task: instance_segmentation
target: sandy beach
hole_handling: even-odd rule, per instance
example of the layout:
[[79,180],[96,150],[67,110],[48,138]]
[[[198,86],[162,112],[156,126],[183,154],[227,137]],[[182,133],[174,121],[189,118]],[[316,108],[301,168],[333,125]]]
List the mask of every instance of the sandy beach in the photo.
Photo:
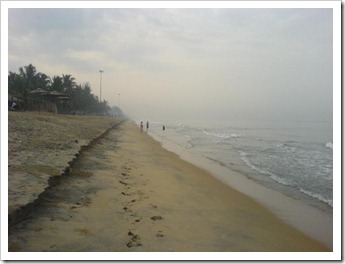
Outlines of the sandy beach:
[[[34,252],[200,252],[323,252],[332,250],[285,223],[252,199],[218,180],[208,172],[180,159],[177,155],[162,148],[160,144],[149,136],[130,121],[125,121],[110,130],[78,156],[69,172],[59,178],[55,186],[45,190],[27,218],[9,229],[9,251]],[[10,165],[14,156],[20,154],[10,154],[9,159],[9,177],[15,172]],[[90,129],[83,129],[79,138]],[[63,152],[56,151],[60,156]]]
[[8,198],[10,221],[16,221],[17,215],[23,207],[35,201],[39,195],[47,188],[49,179],[54,176],[58,176],[64,173],[81,149],[89,145],[92,141],[100,136],[108,129],[114,126],[118,121],[111,117],[76,116],[56,115],[45,112],[10,112],[8,116],[8,189],[9,191]]

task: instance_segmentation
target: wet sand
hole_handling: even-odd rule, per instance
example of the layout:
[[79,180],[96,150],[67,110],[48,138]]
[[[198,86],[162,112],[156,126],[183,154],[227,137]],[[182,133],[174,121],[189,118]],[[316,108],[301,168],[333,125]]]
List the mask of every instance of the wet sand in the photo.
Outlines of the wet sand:
[[128,120],[112,129],[92,147],[81,154],[69,174],[60,178],[59,184],[48,190],[40,198],[40,202],[34,209],[28,218],[12,228],[9,233],[9,251],[44,252],[193,252],[201,251],[212,252],[290,252],[301,251],[314,252],[331,250],[281,221],[269,211],[250,198],[214,178],[210,173],[180,159],[177,155],[162,148],[160,144],[144,133],[140,133],[139,128]]
[[171,141],[168,137],[162,136],[149,132],[149,135],[161,143],[164,148],[175,153],[184,160],[199,167],[204,169],[210,173],[225,184],[250,197],[266,208],[280,219],[297,229],[303,233],[320,242],[329,248],[333,248],[333,214],[319,209],[294,198],[286,196],[282,193],[266,187],[257,183],[248,177],[236,171],[231,170],[218,162],[196,154],[192,151],[181,146]]

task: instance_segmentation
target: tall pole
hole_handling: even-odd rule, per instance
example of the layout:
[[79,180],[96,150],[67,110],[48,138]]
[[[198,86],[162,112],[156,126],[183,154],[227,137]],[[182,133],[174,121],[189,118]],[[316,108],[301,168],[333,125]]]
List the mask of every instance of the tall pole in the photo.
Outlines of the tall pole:
[[122,94],[118,94],[119,98],[119,103],[118,104],[120,109],[120,95]]
[[103,70],[99,70],[100,74],[100,103],[101,101],[101,93],[102,79],[102,74],[104,71]]

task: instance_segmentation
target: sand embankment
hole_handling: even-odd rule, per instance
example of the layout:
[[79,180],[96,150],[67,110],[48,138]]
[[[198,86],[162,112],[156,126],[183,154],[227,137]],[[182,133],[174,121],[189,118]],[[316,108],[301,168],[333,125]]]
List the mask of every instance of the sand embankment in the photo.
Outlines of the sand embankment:
[[90,142],[115,125],[118,121],[111,117],[81,116],[56,115],[44,112],[8,112],[8,197],[9,219],[10,224],[17,221],[22,209],[29,204],[35,201],[40,194],[47,188],[49,179],[54,176],[59,176],[68,168],[70,163],[84,146],[88,146]]
[[49,190],[27,220],[23,221],[9,232],[9,251],[17,251],[130,252],[134,251],[151,252],[172,252],[189,251],[228,252],[291,251],[331,251],[324,246],[284,223],[253,200],[224,184],[205,171],[180,159],[177,155],[162,148],[160,144],[145,133],[141,133],[136,125],[128,121],[113,129],[92,147],[79,156],[70,173],[61,180],[60,184]]

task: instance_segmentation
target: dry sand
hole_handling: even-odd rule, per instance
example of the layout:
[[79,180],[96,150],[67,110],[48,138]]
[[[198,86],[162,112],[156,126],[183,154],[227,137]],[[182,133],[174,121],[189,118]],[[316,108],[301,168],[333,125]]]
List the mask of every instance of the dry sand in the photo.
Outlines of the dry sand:
[[70,174],[61,177],[59,184],[45,192],[40,198],[40,202],[34,209],[29,218],[23,221],[9,231],[9,251],[16,251],[123,252],[141,251],[145,252],[170,251],[176,252],[191,251],[207,251],[211,252],[230,251],[250,252],[269,251],[331,251],[324,246],[284,223],[253,200],[222,183],[203,170],[182,160],[174,153],[164,150],[159,143],[155,141],[131,122],[127,121],[112,129],[91,148],[83,152],[74,164]]
[[56,175],[61,175],[78,153],[83,146],[88,146],[92,140],[98,137],[105,131],[115,125],[118,121],[113,118],[109,117],[75,116],[59,115],[43,112],[9,112],[8,119],[8,193],[9,212],[11,220],[15,220],[17,211],[24,206],[36,200],[39,194],[43,192],[48,185],[49,178]]

